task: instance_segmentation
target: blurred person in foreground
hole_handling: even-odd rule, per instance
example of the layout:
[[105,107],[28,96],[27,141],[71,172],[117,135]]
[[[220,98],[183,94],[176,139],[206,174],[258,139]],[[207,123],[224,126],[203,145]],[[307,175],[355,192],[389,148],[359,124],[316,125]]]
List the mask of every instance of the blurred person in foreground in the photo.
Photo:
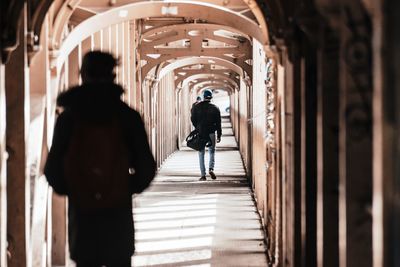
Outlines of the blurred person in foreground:
[[71,259],[75,261],[78,267],[92,267],[96,266],[119,267],[131,267],[131,257],[134,252],[134,230],[132,208],[132,194],[140,193],[148,187],[155,176],[156,166],[150,150],[143,122],[138,112],[132,109],[120,99],[124,91],[122,87],[114,83],[115,75],[114,71],[118,61],[110,54],[94,50],[84,56],[81,69],[82,85],[71,88],[57,97],[57,105],[64,109],[56,120],[52,144],[45,167],[45,174],[49,183],[57,194],[68,196],[68,239]]

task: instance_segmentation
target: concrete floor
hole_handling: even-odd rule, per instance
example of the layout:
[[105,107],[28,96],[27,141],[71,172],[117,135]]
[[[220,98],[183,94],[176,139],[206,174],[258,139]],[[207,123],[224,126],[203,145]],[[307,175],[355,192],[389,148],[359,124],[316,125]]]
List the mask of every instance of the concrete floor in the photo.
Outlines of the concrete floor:
[[[135,198],[134,216],[136,231],[136,253],[133,259],[133,266],[267,266],[264,242],[264,235],[252,194],[246,179],[242,161],[229,124],[225,118],[223,125],[223,133],[222,142],[217,145],[215,171],[218,180],[212,181],[208,176],[205,182],[198,181],[199,177],[198,157],[197,152],[186,148],[171,155],[163,165],[151,187],[146,192]],[[209,157],[206,152],[206,163]]]

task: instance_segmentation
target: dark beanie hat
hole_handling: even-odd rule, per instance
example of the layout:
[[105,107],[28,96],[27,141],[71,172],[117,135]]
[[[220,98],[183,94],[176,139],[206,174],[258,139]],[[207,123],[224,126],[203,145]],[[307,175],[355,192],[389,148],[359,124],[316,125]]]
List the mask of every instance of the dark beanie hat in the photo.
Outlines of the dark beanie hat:
[[212,97],[212,91],[207,89],[205,91],[204,89],[203,95],[204,99],[211,99]]

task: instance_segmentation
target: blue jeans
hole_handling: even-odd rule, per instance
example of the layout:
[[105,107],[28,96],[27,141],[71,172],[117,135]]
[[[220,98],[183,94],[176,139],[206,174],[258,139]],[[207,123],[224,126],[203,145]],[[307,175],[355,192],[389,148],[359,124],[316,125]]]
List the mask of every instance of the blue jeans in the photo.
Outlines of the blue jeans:
[[[213,170],[214,169],[215,161],[215,153],[216,141],[216,137],[215,133],[210,133],[209,136],[211,141],[211,145],[212,146],[208,147],[209,153],[209,170]],[[199,151],[199,162],[200,166],[201,176],[205,176],[206,174],[205,164],[204,160],[205,154],[205,147],[204,149]]]

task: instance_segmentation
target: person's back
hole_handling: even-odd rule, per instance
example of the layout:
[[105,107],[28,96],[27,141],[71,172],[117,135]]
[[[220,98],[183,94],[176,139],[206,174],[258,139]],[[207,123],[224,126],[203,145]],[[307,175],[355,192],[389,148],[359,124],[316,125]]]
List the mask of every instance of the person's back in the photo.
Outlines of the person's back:
[[[221,119],[220,112],[218,107],[211,103],[212,96],[212,92],[209,90],[205,90],[203,93],[204,100],[194,106],[191,112],[191,120],[194,126],[199,132],[201,138],[208,140],[207,146],[209,149],[209,173],[212,179],[215,180],[216,176],[214,172],[215,158],[214,159],[216,143],[220,142],[222,133],[221,124]],[[199,180],[204,182],[206,179],[206,173],[204,159],[205,152],[205,148],[199,150],[199,161],[201,176]],[[216,137],[215,132],[218,132]]]
[[205,100],[197,104],[193,107],[191,116],[191,120],[196,129],[199,129],[200,135],[205,136],[216,131],[217,131],[217,136],[221,138],[221,119],[220,112],[217,106],[213,105],[209,100]]
[[[53,142],[45,168],[45,173],[49,183],[57,193],[69,196],[68,221],[70,256],[80,266],[130,266],[130,258],[134,251],[134,232],[132,210],[132,194],[142,192],[151,182],[155,174],[155,164],[154,159],[150,151],[144,126],[139,114],[120,100],[123,90],[120,86],[113,83],[113,73],[109,71],[115,67],[115,61],[111,55],[99,52],[92,52],[85,56],[82,72],[83,85],[72,88],[59,96],[56,103],[64,109],[57,120],[54,132]],[[90,169],[97,175],[102,172],[116,174],[117,176],[108,175],[97,181],[91,176]],[[92,57],[100,56],[100,63],[94,64]],[[98,169],[81,165],[96,164],[98,160]],[[129,176],[129,168],[135,171]],[[105,74],[100,68],[105,65]],[[102,203],[103,198],[109,200]],[[109,152],[114,155],[104,155]],[[97,135],[90,139],[90,135]],[[111,191],[118,188],[118,192]],[[79,184],[79,179],[84,180]],[[106,184],[101,187],[100,183]]]

